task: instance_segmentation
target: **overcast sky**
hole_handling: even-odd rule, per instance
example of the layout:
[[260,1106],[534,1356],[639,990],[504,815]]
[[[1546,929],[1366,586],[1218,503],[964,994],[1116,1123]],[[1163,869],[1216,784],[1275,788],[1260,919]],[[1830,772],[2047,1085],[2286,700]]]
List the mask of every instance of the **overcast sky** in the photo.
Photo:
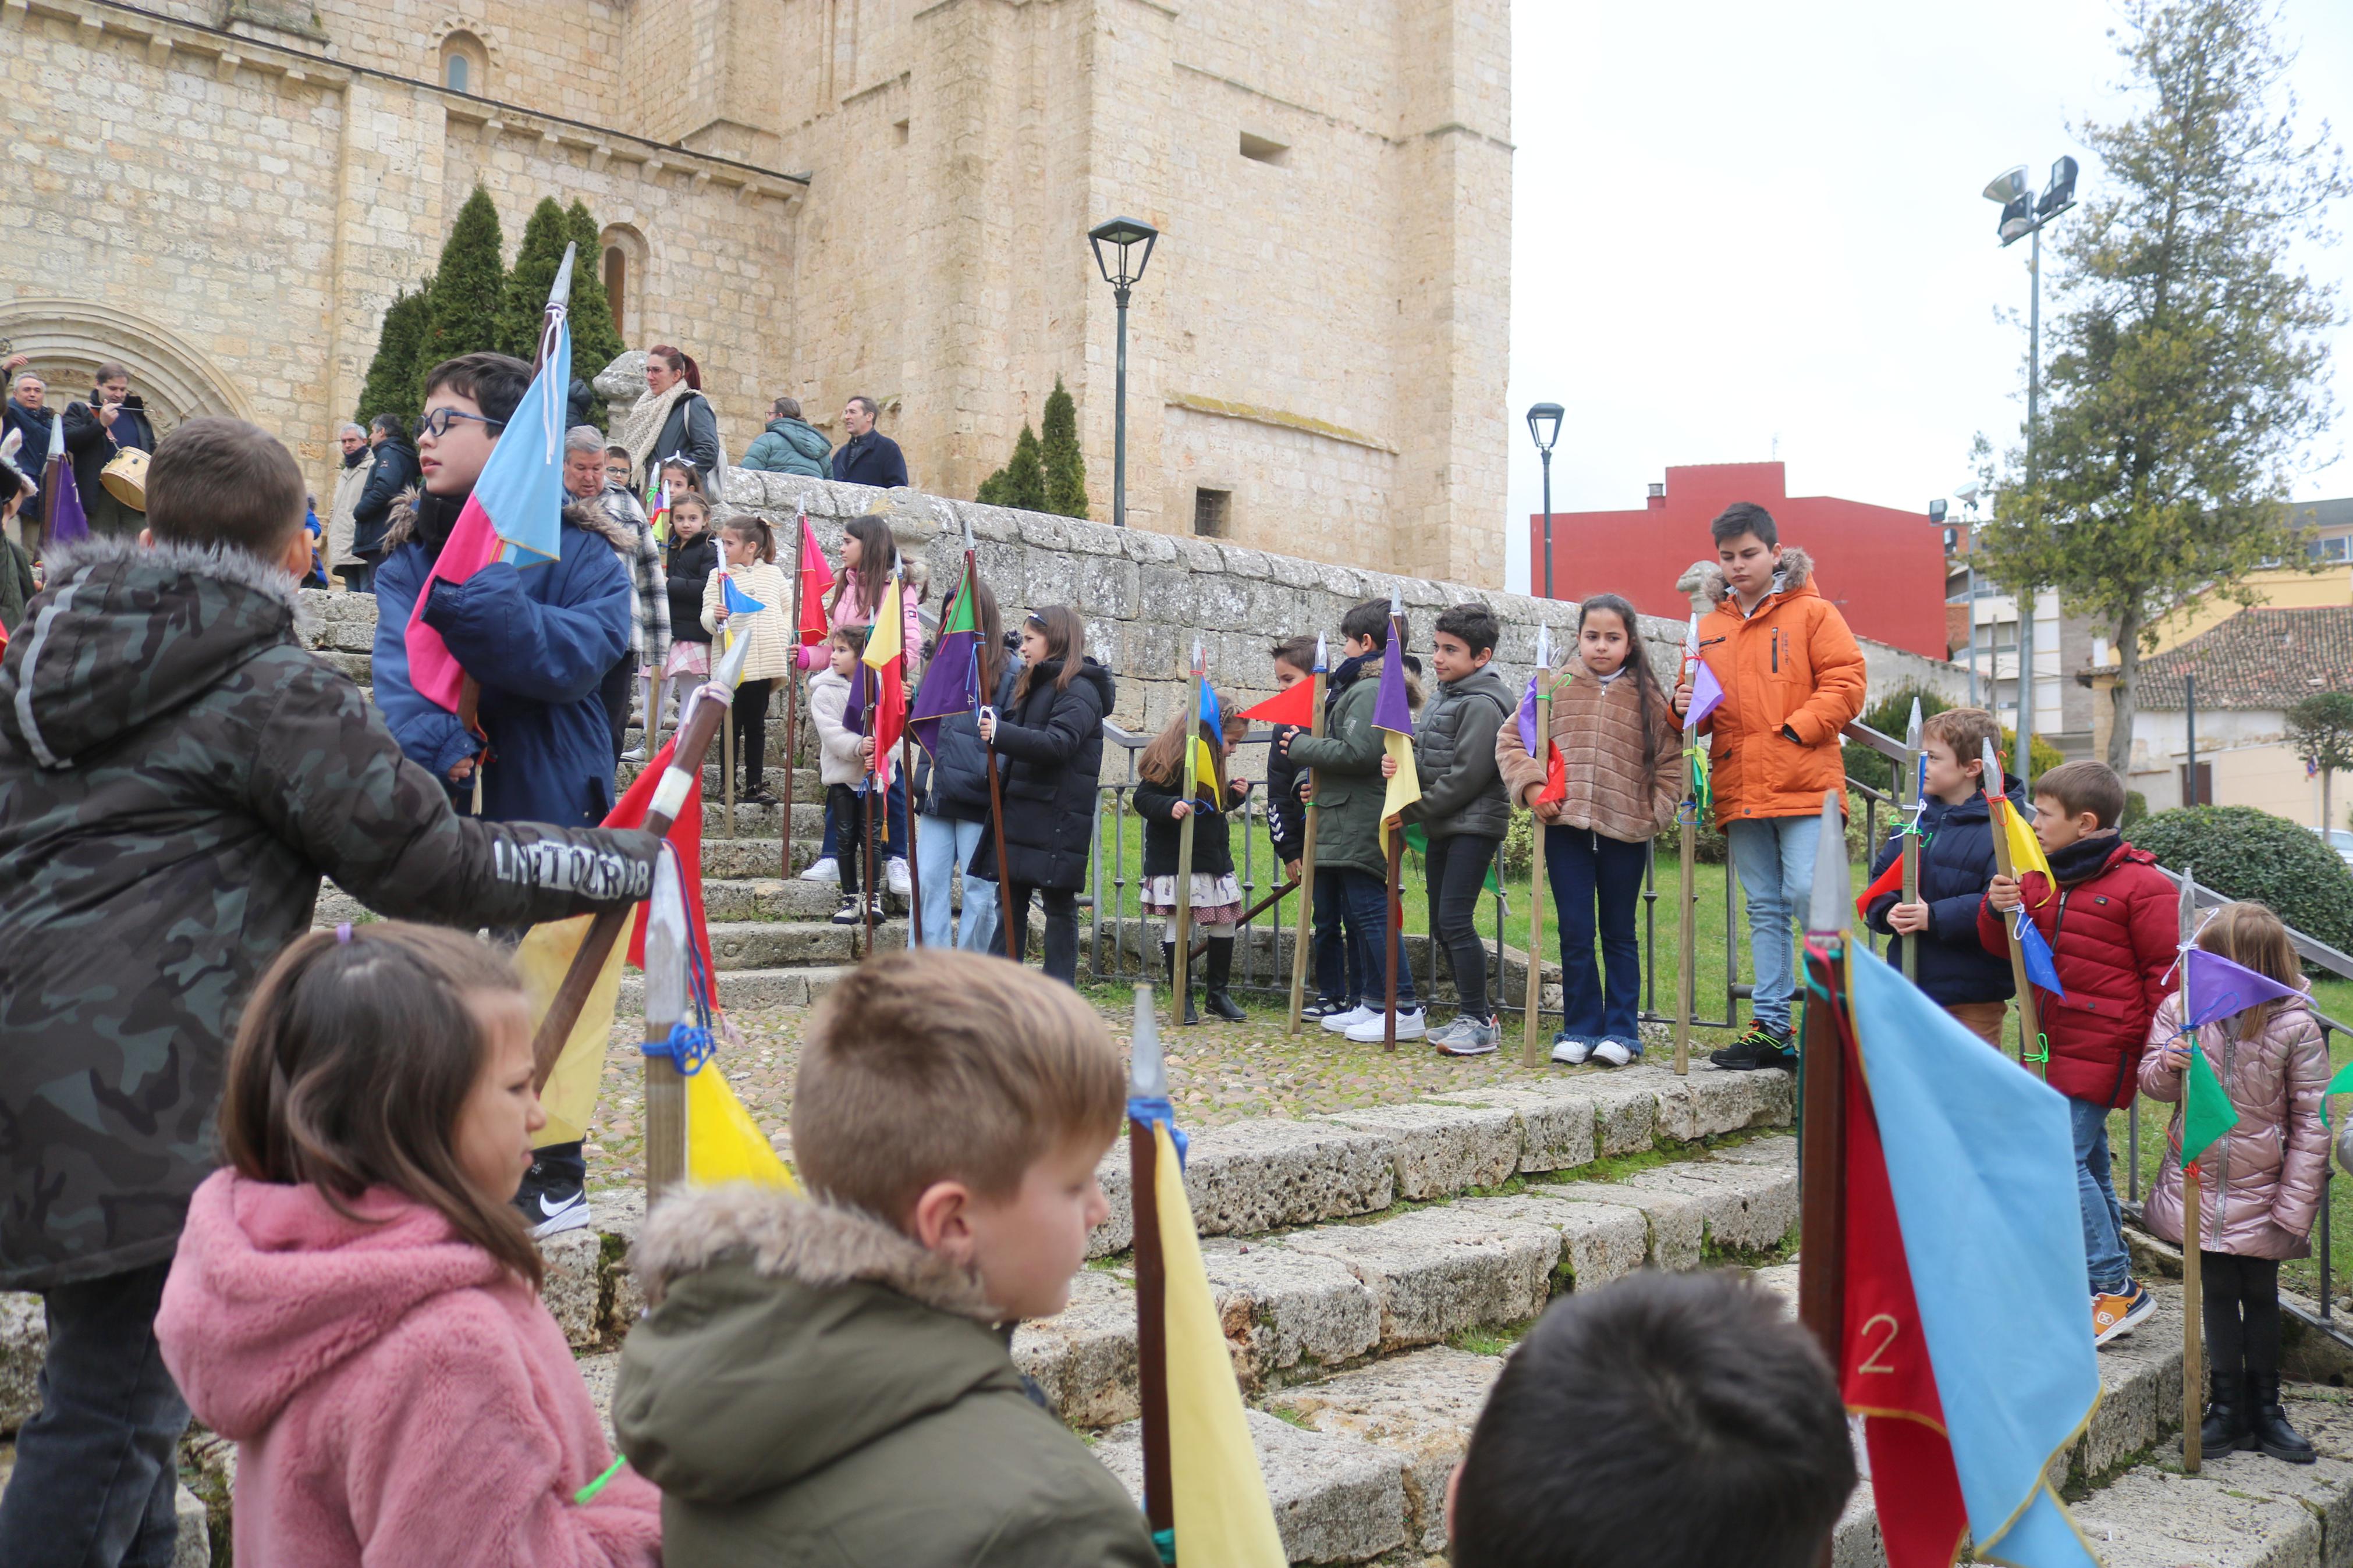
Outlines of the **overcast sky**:
[[[1567,410],[1552,468],[1555,510],[1636,507],[1667,465],[1783,459],[1792,490],[1917,509],[1961,482],[1973,434],[2012,440],[2022,416],[2028,243],[2001,249],[1982,185],[2008,165],[2029,163],[2036,190],[2063,153],[2084,163],[2084,191],[2101,175],[2069,126],[2120,117],[2122,65],[2106,33],[2120,18],[2107,0],[1975,0],[1968,6],[1918,8],[1843,0],[1771,5],[1732,0],[1627,5],[1595,0],[1523,0],[1513,6],[1514,176],[1508,584],[1524,589],[1528,577],[1526,515],[1540,509],[1540,467],[1522,417],[1528,404],[1551,399]],[[2303,51],[2294,77],[2307,132],[2327,117],[2340,140],[2353,132],[2353,5],[2345,0],[2284,0],[2285,31]],[[2353,494],[2353,414],[2341,410],[2296,498]],[[2338,333],[2331,377],[2341,405],[2353,391],[2353,330]],[[2353,243],[2304,258],[2316,276],[2353,273]]]

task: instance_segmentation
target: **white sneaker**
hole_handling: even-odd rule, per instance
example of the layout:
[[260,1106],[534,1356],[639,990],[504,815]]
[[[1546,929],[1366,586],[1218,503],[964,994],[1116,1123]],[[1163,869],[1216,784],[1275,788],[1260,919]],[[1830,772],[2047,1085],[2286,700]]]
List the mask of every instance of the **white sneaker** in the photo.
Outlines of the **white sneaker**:
[[799,874],[799,879],[816,882],[839,882],[839,867],[837,859],[832,857],[825,857],[818,859]]
[[[1377,1043],[1388,1038],[1388,1014],[1376,1011],[1368,1019],[1347,1029],[1345,1037],[1356,1043]],[[1397,1016],[1395,1037],[1399,1041],[1421,1039],[1427,1033],[1423,1010],[1417,1009],[1400,1010]]]
[[903,857],[893,857],[887,861],[886,877],[888,889],[892,895],[903,899],[911,896],[912,885],[908,863]]
[[645,746],[641,744],[625,751],[621,755],[620,760],[625,763],[641,763],[648,760]]
[[1594,1047],[1591,1041],[1577,1037],[1562,1037],[1556,1040],[1550,1051],[1550,1060],[1564,1065],[1582,1065],[1592,1053]]
[[1616,1039],[1605,1039],[1593,1047],[1592,1056],[1593,1059],[1613,1067],[1624,1067],[1633,1059],[1634,1052],[1626,1043]]
[[1349,1030],[1369,1018],[1379,1018],[1382,1014],[1360,1003],[1348,1010],[1329,1015],[1319,1020],[1324,1029],[1344,1035]]

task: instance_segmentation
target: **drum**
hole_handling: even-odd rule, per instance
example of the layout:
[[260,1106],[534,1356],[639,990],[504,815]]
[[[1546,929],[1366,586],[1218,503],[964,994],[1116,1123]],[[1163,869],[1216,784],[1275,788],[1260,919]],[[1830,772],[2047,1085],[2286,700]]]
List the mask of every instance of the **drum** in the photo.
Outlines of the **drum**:
[[122,504],[136,510],[144,511],[144,489],[150,453],[135,447],[124,447],[101,470],[101,483],[106,491]]

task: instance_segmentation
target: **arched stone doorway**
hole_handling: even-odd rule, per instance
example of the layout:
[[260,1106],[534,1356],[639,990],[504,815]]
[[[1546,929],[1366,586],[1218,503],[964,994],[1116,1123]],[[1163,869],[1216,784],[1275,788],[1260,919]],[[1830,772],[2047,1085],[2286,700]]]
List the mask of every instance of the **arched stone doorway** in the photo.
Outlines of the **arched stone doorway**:
[[113,361],[128,368],[132,390],[142,398],[159,435],[189,417],[220,414],[254,421],[254,407],[241,387],[217,374],[204,353],[152,319],[109,303],[55,297],[28,297],[0,301],[0,338],[12,344],[8,352],[30,356],[26,368],[48,382],[50,405],[60,407],[68,401],[88,399],[97,366]]

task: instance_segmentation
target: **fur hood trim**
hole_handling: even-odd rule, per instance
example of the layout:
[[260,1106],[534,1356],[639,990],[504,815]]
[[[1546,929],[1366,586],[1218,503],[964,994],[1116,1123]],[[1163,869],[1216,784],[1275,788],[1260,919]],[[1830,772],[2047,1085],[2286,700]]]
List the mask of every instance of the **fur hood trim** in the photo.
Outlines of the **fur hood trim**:
[[237,584],[282,604],[292,616],[297,635],[307,638],[315,626],[303,599],[301,580],[276,563],[235,547],[218,543],[202,545],[168,540],[143,546],[134,534],[97,535],[51,547],[47,554],[49,587],[60,586],[78,568],[102,566],[126,561],[159,564],[193,575]]
[[[1781,551],[1781,564],[1776,574],[1773,592],[1783,593],[1803,586],[1810,582],[1813,565],[1810,553],[1800,546],[1784,545]],[[1720,564],[1711,562],[1695,563],[1694,570],[1698,590],[1704,592],[1711,604],[1723,600],[1730,592]]]
[[[563,521],[600,537],[620,550],[634,551],[636,540],[599,503],[600,497],[585,501],[568,499],[562,513]],[[383,552],[386,556],[415,537],[418,489],[413,487],[404,491],[388,510]]]
[[837,1287],[857,1281],[876,1284],[934,1309],[990,1325],[1001,1320],[974,1276],[923,1248],[892,1227],[862,1212],[750,1184],[734,1184],[670,1195],[650,1213],[632,1252],[632,1266],[644,1284],[649,1302],[659,1302],[672,1280],[732,1257],[745,1260],[763,1277],[792,1279],[815,1288]]
[[417,486],[412,486],[400,493],[387,510],[387,524],[382,547],[382,559],[410,541],[416,531],[416,515],[420,491]]

